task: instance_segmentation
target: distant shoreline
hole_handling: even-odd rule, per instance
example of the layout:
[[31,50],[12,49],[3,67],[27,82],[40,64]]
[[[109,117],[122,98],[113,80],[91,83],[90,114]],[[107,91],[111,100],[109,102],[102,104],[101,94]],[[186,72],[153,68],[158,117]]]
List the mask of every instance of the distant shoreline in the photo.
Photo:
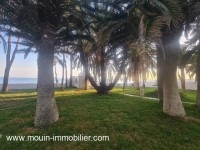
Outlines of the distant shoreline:
[[[37,88],[37,84],[32,84],[26,83],[28,84],[10,84],[8,85],[8,89],[36,89]],[[2,84],[0,84],[0,90],[2,88]]]
[[[37,84],[35,83],[13,83],[9,84],[8,88],[11,89],[35,89],[37,88]],[[197,88],[197,86],[196,82],[192,81],[186,81],[186,89],[191,90],[196,90]],[[151,81],[147,81],[145,85],[147,86],[145,87],[156,87],[154,88],[158,87],[156,85],[156,81],[152,82]],[[61,87],[60,86],[60,83],[58,83],[57,86],[56,85],[55,83],[55,87],[56,87]],[[180,85],[180,81],[178,81],[178,85],[180,89],[181,88]],[[119,85],[117,86],[122,86],[122,83],[119,83],[115,86]],[[0,90],[2,87],[2,83],[0,83]],[[128,86],[130,86],[133,84],[129,83]]]

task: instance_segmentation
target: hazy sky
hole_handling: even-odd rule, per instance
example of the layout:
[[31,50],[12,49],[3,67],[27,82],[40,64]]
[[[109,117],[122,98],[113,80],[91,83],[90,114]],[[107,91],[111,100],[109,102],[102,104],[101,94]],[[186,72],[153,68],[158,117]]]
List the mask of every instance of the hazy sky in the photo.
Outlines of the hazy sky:
[[[17,54],[14,61],[12,66],[11,69],[10,73],[10,77],[37,77],[37,54],[30,54],[25,60],[24,58],[24,54]],[[3,77],[4,71],[5,69],[6,55],[3,50],[2,45],[0,47],[0,77]]]
[[[28,57],[25,60],[24,58],[24,54],[17,54],[15,58],[14,62],[11,68],[10,75],[10,77],[28,77],[37,78],[37,53],[30,53]],[[0,43],[0,77],[3,77],[5,68],[6,56],[6,55],[3,50],[2,43]],[[57,67],[58,77],[61,78],[61,68],[58,64]],[[180,41],[181,41],[181,43],[185,42],[186,40],[183,36]],[[12,48],[14,48],[14,45],[12,45]]]
[[[19,53],[21,54],[16,54],[16,55],[15,59],[11,68],[10,75],[10,77],[28,77],[37,78],[37,53],[30,53],[26,59],[24,59],[24,54]],[[0,77],[3,77],[5,68],[6,58],[6,54],[4,52],[2,45],[2,43],[0,43]],[[61,72],[61,67],[57,65],[57,70],[60,78]],[[12,48],[13,50],[15,46],[15,45],[13,43]]]

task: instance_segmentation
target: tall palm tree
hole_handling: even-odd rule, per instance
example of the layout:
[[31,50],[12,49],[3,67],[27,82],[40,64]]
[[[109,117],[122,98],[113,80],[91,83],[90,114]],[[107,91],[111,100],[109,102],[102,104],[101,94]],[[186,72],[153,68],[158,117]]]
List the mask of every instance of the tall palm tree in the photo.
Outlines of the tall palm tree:
[[[181,102],[177,84],[176,74],[178,55],[177,55],[180,48],[179,41],[181,34],[182,28],[179,24],[184,22],[184,11],[187,12],[187,10],[184,10],[188,2],[181,3],[181,1],[176,1],[168,0],[170,1],[153,0],[151,1],[145,0],[143,1],[136,1],[136,7],[146,16],[144,19],[142,24],[147,26],[141,27],[140,33],[146,33],[149,29],[149,35],[152,35],[151,39],[157,42],[157,46],[160,50],[164,52],[164,56],[163,67],[164,69],[162,74],[163,76],[163,111],[167,114],[173,116],[179,116],[181,117],[185,115],[185,112]],[[159,58],[159,55],[156,57]],[[162,89],[162,84],[161,87]]]
[[[179,39],[181,37],[184,26],[187,26],[190,22],[194,22],[194,20],[198,14],[200,12],[192,12],[192,11],[196,10],[194,9],[191,11],[190,10],[198,4],[198,1],[192,0],[188,1],[184,0],[186,1],[174,1],[175,4],[173,6],[173,11],[172,13],[174,14],[177,21],[176,22],[172,22],[170,29],[165,29],[163,32],[162,40],[165,54],[165,60],[164,65],[165,71],[164,69],[163,89],[164,93],[163,94],[163,102],[164,100],[163,107],[163,111],[168,114],[172,116],[179,116],[181,117],[185,115],[185,112],[181,103],[180,97],[177,84],[176,73],[178,61],[178,56],[180,49]],[[192,15],[190,14],[193,13]]]
[[[48,126],[57,121],[59,116],[59,115],[54,95],[54,86],[53,67],[54,53],[56,41],[56,37],[57,31],[61,26],[61,22],[67,20],[69,16],[67,15],[63,15],[64,12],[69,12],[70,10],[69,8],[70,2],[62,0],[56,1],[52,0],[46,1],[47,0],[33,1],[26,0],[22,1],[10,1],[2,0],[0,3],[1,10],[0,19],[1,24],[13,26],[19,30],[19,32],[9,32],[12,34],[17,35],[23,38],[27,39],[31,41],[35,44],[38,51],[38,89],[36,109],[35,122],[35,126],[38,127]],[[68,27],[68,26],[65,22],[65,26]]]
[[200,108],[200,71],[199,67],[200,63],[200,29],[199,31],[200,25],[200,17],[199,15],[196,19],[194,25],[193,23],[192,34],[191,32],[192,37],[189,41],[187,47],[188,48],[186,52],[183,56],[181,63],[181,66],[184,66],[188,64],[190,65],[186,66],[186,70],[191,71],[191,69],[193,73],[192,74],[196,73],[197,88],[196,103],[197,107]]

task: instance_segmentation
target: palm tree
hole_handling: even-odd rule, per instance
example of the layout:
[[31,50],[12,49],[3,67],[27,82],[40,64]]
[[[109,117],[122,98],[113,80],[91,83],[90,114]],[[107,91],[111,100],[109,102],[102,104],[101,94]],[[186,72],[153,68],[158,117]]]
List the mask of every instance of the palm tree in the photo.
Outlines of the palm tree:
[[20,40],[20,38],[18,38],[14,49],[12,53],[12,45],[11,47],[12,41],[12,36],[10,35],[8,35],[8,39],[7,46],[8,44],[7,48],[8,47],[6,51],[6,65],[4,73],[3,81],[2,90],[0,90],[4,93],[8,92],[8,85],[10,70],[15,58],[15,56],[17,53]]
[[182,48],[179,55],[180,60],[179,58],[178,68],[179,68],[178,72],[178,76],[181,83],[181,90],[184,91],[185,91],[186,88],[185,83],[185,66],[181,65],[181,60],[186,52],[184,48]]
[[[62,16],[64,12],[69,12],[69,8],[70,2],[59,0],[61,1],[57,1],[49,0],[51,1],[40,0],[39,2],[26,0],[20,2],[14,1],[9,2],[4,0],[0,2],[1,11],[0,20],[1,24],[13,26],[19,30],[19,32],[10,32],[10,33],[29,40],[35,44],[38,51],[38,91],[36,109],[35,122],[35,126],[38,127],[48,126],[57,121],[59,116],[59,115],[54,95],[54,88],[53,65],[54,55],[56,35],[56,31],[61,27],[61,22],[69,18],[67,15]],[[69,25],[65,24],[66,28]]]
[[[187,12],[187,10],[182,10],[186,7],[187,3],[186,1],[181,4],[181,1],[160,1],[156,0],[150,1],[145,0],[143,1],[136,1],[136,7],[142,12],[138,15],[143,16],[144,13],[145,17],[143,17],[143,22],[139,23],[141,30],[139,35],[143,35],[138,38],[144,38],[145,36],[141,33],[147,33],[144,31],[148,31],[149,35],[153,40],[157,42],[157,46],[158,50],[164,51],[164,56],[163,67],[164,69],[162,74],[163,76],[162,80],[163,78],[163,111],[167,114],[173,116],[179,116],[181,117],[185,115],[185,112],[181,102],[177,84],[176,74],[178,55],[177,55],[180,48],[179,41],[181,35],[182,27],[178,24],[185,22],[183,12]],[[160,55],[158,55],[157,58],[159,60]],[[162,84],[161,87],[162,89]],[[141,18],[140,21],[141,22]],[[148,38],[148,34],[147,35]]]
[[[64,80],[65,70],[66,64],[64,63],[66,63],[65,59],[65,55],[63,52],[61,56],[59,55],[55,55],[55,62],[58,62],[59,64],[62,68],[62,72],[61,85],[61,90],[64,90]],[[56,64],[55,65],[56,67]],[[56,75],[57,77],[57,74]]]
[[72,83],[73,71],[73,66],[74,54],[72,53],[70,53],[70,76],[69,83],[69,87],[72,87]]
[[[107,94],[114,86],[117,82],[122,73],[125,66],[126,58],[126,49],[123,47],[119,47],[107,49],[107,52],[105,52],[105,47],[104,47],[99,51],[101,52],[95,51],[93,45],[91,48],[93,49],[83,49],[85,48],[81,46],[79,49],[81,61],[85,71],[86,76],[89,80],[92,86],[96,89],[97,93],[102,94]],[[107,72],[110,67],[108,66],[112,65],[113,63],[117,72],[117,74],[113,80],[108,84],[107,79]],[[95,76],[99,76],[97,78],[99,79],[99,83],[95,81]],[[95,71],[95,75],[90,73],[94,71]],[[113,55],[114,53],[116,54],[117,51],[119,51],[117,55]],[[98,72],[96,72],[97,71],[98,69]]]
[[[90,2],[86,3],[84,0],[83,4],[80,0],[81,5],[80,9],[83,10],[83,16],[79,18],[83,19],[83,22],[88,22],[85,29],[83,30],[79,28],[76,31],[77,34],[81,33],[83,39],[91,44],[91,48],[88,49],[83,46],[85,42],[75,41],[76,46],[79,51],[82,64],[84,67],[85,72],[92,85],[97,91],[98,93],[105,94],[114,87],[119,78],[123,71],[126,60],[126,52],[125,43],[126,39],[120,39],[117,32],[121,32],[122,33],[125,28],[117,29],[119,21],[120,15],[116,14],[121,11],[116,9],[124,9],[120,7],[115,8],[111,3],[103,2],[99,2],[100,4],[94,1],[94,6]],[[112,83],[108,85],[107,82],[107,66],[113,62],[117,58],[111,57],[118,50],[116,49],[120,49],[120,53],[122,54],[118,59],[117,63],[115,64],[118,68],[117,69],[118,72]],[[95,78],[99,80],[99,83],[96,82]],[[112,28],[114,24],[117,28]],[[123,15],[126,12],[122,11]],[[93,66],[94,70],[90,68]],[[84,14],[87,14],[85,18]],[[115,40],[118,38],[120,40]],[[94,12],[95,9],[95,14]]]
[[[164,72],[163,91],[164,91],[163,96],[164,100],[163,107],[164,112],[172,116],[184,116],[185,112],[182,105],[181,104],[176,78],[176,73],[178,61],[178,56],[180,49],[180,47],[179,40],[183,30],[183,26],[189,22],[193,21],[196,15],[190,16],[189,8],[198,3],[193,3],[190,1],[185,1],[181,3],[183,4],[177,3],[175,6],[174,12],[177,14],[175,18],[179,18],[178,20],[179,24],[176,24],[176,22],[172,23],[170,30],[165,30],[164,34],[163,34],[162,38],[165,54],[165,61],[164,68],[165,68]],[[190,4],[191,2],[191,5],[187,5]],[[179,13],[176,12],[179,11]]]
[[142,45],[140,43],[136,42],[130,44],[130,49],[131,49],[129,57],[130,61],[130,69],[133,70],[128,72],[132,72],[134,81],[134,86],[136,89],[140,89],[140,81],[144,82],[143,83],[143,87],[145,87],[146,77],[147,79],[149,75],[156,77],[154,76],[156,75],[155,70],[156,65],[155,58],[155,48],[153,48],[152,43],[147,41],[144,41]]
[[192,37],[189,41],[187,47],[188,48],[186,52],[183,56],[181,63],[181,66],[186,66],[186,70],[188,71],[192,71],[192,77],[196,72],[197,89],[196,104],[199,109],[200,107],[200,71],[199,67],[200,63],[200,29],[199,31],[200,23],[200,17],[199,15],[196,19],[192,29],[192,34],[191,32]]

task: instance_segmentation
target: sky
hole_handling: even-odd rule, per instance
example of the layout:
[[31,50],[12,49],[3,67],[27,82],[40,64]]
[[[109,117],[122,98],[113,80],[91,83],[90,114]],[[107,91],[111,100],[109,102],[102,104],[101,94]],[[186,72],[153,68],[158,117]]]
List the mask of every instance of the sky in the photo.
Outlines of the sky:
[[[17,53],[16,56],[10,71],[10,77],[20,77],[33,78],[37,78],[37,53],[30,53],[26,59],[24,59],[24,54],[22,53]],[[5,68],[6,60],[6,55],[3,49],[2,43],[0,43],[0,77],[3,77]],[[57,70],[59,79],[61,76],[61,67],[57,65]],[[12,44],[12,52],[15,47],[15,44]],[[14,37],[13,40],[15,40]],[[20,46],[19,49],[21,48]]]
[[[16,56],[10,71],[10,77],[20,77],[33,78],[37,78],[37,53],[30,53],[26,59],[24,59],[24,54],[23,54],[19,53],[21,54],[16,54]],[[5,68],[6,57],[6,53],[5,55],[1,42],[0,44],[0,77],[3,77]],[[62,70],[61,66],[57,65],[58,78],[61,78],[61,74]],[[182,43],[186,41],[186,39],[182,36],[180,40],[180,43]],[[15,45],[12,45],[12,49],[14,49]]]
[[[36,78],[37,76],[37,54],[30,54],[25,60],[24,58],[24,54],[16,54],[16,56],[10,71],[10,77],[31,77]],[[6,60],[6,54],[4,52],[2,45],[0,47],[0,77],[3,77],[5,68]],[[15,45],[12,45],[12,49],[14,46]]]

